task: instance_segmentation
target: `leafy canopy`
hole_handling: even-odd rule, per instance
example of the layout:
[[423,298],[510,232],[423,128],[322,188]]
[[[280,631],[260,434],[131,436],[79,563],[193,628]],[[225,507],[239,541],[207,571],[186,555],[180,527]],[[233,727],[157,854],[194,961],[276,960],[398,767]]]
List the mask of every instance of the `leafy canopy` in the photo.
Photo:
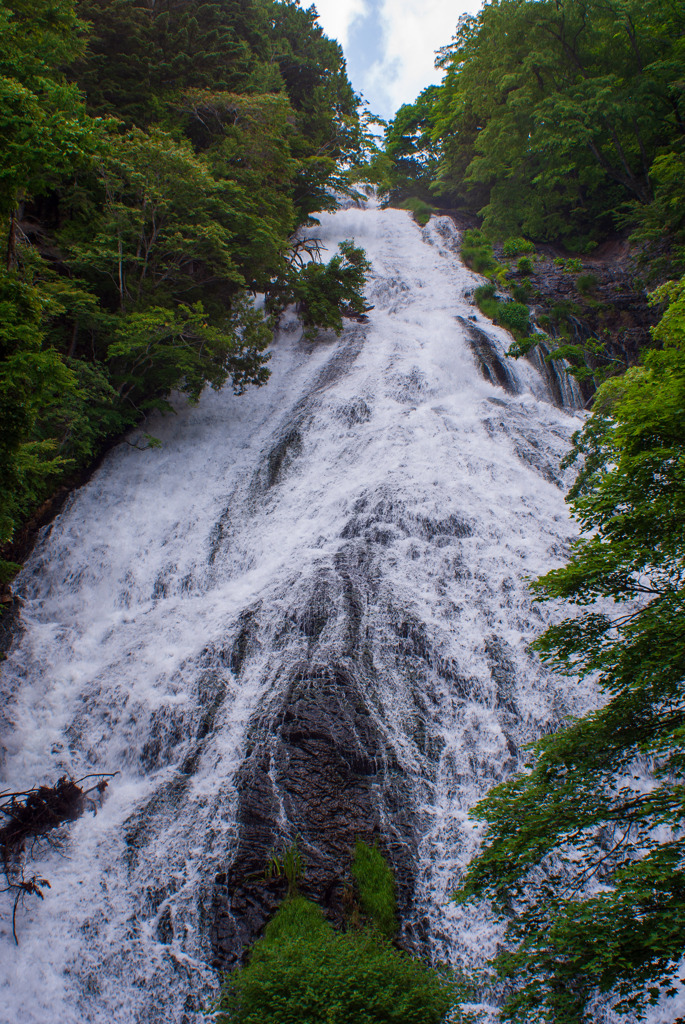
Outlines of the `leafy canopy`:
[[581,470],[568,498],[583,533],[566,565],[543,576],[533,586],[540,600],[563,600],[575,606],[575,613],[547,629],[533,646],[560,671],[597,678],[607,697],[603,706],[535,744],[532,768],[495,788],[475,811],[487,824],[484,849],[470,866],[457,898],[487,897],[506,916],[511,947],[495,962],[514,990],[506,1005],[506,1018],[571,1024],[590,1019],[590,1003],[596,992],[605,993],[611,1004],[642,1019],[645,1005],[683,990],[676,973],[685,925],[685,591],[685,431],[685,280],[664,285],[653,298],[668,305],[654,335],[661,348],[645,353],[642,363],[600,387],[592,415],[574,440],[572,459],[582,458]]
[[326,266],[306,268],[293,259],[293,232],[318,209],[335,207],[335,195],[347,187],[341,163],[358,161],[363,136],[340,45],[324,37],[314,9],[304,10],[292,0],[165,0],[149,5],[130,0],[7,0],[0,10],[0,226],[4,258],[0,276],[0,544],[5,544],[56,486],[89,462],[111,441],[154,409],[168,409],[172,389],[195,401],[205,386],[220,387],[229,379],[237,392],[268,379],[266,348],[274,321],[256,310],[252,293],[267,292],[267,305],[298,301],[307,326],[342,327],[341,314],[360,312],[366,264],[360,249],[344,249]]
[[415,194],[423,198],[427,188],[451,204],[482,216],[485,232],[503,238],[520,235],[540,240],[563,240],[568,247],[581,248],[604,237],[618,215],[655,242],[658,224],[675,226],[682,236],[683,175],[679,173],[685,129],[685,95],[681,86],[685,69],[685,13],[681,4],[638,0],[489,0],[477,14],[461,17],[452,43],[441,49],[438,64],[446,72],[442,84],[424,91],[415,103],[401,108],[386,132],[386,152],[392,161],[384,180],[392,200]]

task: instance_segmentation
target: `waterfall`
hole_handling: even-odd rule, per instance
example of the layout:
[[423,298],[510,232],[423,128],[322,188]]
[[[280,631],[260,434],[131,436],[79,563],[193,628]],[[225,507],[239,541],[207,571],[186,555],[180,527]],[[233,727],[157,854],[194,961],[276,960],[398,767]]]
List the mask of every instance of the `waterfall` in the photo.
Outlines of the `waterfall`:
[[2,790],[19,790],[63,776],[119,771],[101,805],[35,848],[31,870],[51,881],[43,902],[29,896],[17,910],[18,947],[12,942],[12,898],[0,895],[2,1024],[198,1024],[218,985],[215,967],[230,964],[271,913],[278,899],[259,876],[271,849],[298,836],[307,869],[304,886],[335,915],[354,838],[378,839],[396,870],[405,944],[465,968],[478,968],[500,937],[495,921],[449,903],[450,894],[478,839],[466,811],[491,785],[515,769],[522,745],[590,704],[593,695],[553,676],[527,649],[551,612],[532,604],[525,580],[563,562],[573,535],[559,463],[580,420],[552,403],[546,381],[531,364],[506,359],[510,338],[468,303],[477,278],[458,260],[459,235],[449,218],[434,218],[421,230],[405,212],[368,206],[323,215],[315,233],[332,255],[338,241],[352,237],[372,259],[369,320],[307,342],[293,313],[285,315],[274,341],[269,384],[242,396],[208,391],[196,407],[179,403],[177,413],[145,426],[163,445],[145,452],[126,442],[115,449],[42,536],[18,580],[23,627],[2,669]]

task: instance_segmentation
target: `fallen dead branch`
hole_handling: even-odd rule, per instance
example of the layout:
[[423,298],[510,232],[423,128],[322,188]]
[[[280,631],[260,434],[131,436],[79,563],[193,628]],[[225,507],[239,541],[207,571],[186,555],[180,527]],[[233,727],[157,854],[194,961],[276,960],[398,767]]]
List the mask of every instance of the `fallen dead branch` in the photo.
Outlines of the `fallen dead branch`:
[[[54,786],[43,785],[26,791],[0,793],[0,814],[5,820],[0,829],[0,853],[8,886],[2,892],[15,892],[12,920],[13,937],[17,945],[16,920],[17,907],[27,895],[34,895],[43,900],[43,889],[51,887],[49,881],[36,875],[25,878],[26,862],[33,850],[33,843],[61,826],[77,820],[87,809],[95,813],[109,782],[118,772],[89,775],[75,781],[63,775]],[[99,779],[91,788],[83,788],[81,783],[93,778]],[[30,841],[31,849],[26,853]]]

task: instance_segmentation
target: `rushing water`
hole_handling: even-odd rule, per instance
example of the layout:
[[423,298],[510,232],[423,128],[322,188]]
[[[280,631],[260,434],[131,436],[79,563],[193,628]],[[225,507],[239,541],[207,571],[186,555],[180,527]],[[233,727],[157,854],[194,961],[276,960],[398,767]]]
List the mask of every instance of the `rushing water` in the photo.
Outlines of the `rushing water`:
[[423,231],[402,211],[352,208],[322,217],[318,233],[330,251],[340,239],[354,237],[372,259],[369,323],[349,323],[342,336],[306,342],[292,314],[274,340],[270,384],[241,397],[213,392],[148,427],[164,444],[144,453],[127,444],[118,447],[42,538],[19,580],[25,630],[3,668],[2,789],[22,789],[64,775],[119,771],[97,815],[88,813],[35,853],[31,871],[51,880],[44,902],[29,897],[17,913],[18,948],[12,943],[10,897],[0,906],[1,1024],[166,1024],[195,1023],[215,988],[210,913],[213,880],[231,861],[241,841],[240,805],[255,747],[265,753],[277,828],[287,836],[291,803],[270,757],[274,716],[286,709],[294,678],[321,704],[340,676],[357,692],[383,751],[365,791],[390,849],[407,849],[406,934],[427,944],[436,958],[477,967],[499,937],[493,922],[450,905],[448,896],[477,839],[466,812],[481,793],[515,767],[520,746],[592,699],[553,677],[526,649],[548,612],[532,605],[524,580],[562,561],[573,530],[568,520],[559,463],[579,419],[552,404],[547,382],[533,366],[504,359],[510,337],[479,314],[468,299],[478,280],[458,259],[458,233],[449,220],[435,217]]

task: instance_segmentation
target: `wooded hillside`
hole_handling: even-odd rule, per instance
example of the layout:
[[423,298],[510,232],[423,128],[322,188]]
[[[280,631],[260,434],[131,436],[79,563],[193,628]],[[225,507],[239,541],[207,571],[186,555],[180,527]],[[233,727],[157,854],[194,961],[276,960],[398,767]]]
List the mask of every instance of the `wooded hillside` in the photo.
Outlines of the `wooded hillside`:
[[[344,187],[339,164],[357,159],[361,139],[356,104],[340,46],[324,36],[312,7],[307,12],[290,0],[160,0],[9,0],[0,11],[0,203],[4,256],[0,270],[0,545],[6,541],[58,484],[92,461],[107,443],[156,408],[165,409],[172,389],[196,399],[206,384],[217,388],[229,379],[236,390],[265,381],[270,324],[252,307],[251,292],[266,292],[268,310],[296,297],[314,309],[322,326],[339,326],[340,312],[336,304],[313,298],[333,282],[345,302],[358,305],[364,258],[354,247],[306,279],[289,243],[293,231],[315,211],[335,206],[334,189]],[[15,569],[5,562],[2,572],[6,580]]]

